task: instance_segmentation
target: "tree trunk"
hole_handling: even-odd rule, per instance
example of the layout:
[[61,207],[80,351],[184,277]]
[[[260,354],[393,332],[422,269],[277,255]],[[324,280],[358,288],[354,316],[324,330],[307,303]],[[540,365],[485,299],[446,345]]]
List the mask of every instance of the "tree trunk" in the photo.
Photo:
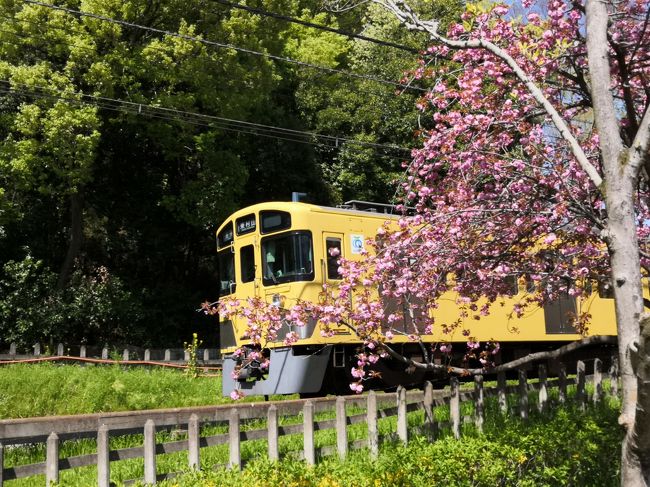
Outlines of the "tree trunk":
[[68,249],[58,277],[57,285],[57,289],[60,290],[64,288],[68,282],[72,273],[74,266],[74,262],[80,251],[83,238],[83,199],[80,191],[70,195],[70,213],[71,221],[69,237]]

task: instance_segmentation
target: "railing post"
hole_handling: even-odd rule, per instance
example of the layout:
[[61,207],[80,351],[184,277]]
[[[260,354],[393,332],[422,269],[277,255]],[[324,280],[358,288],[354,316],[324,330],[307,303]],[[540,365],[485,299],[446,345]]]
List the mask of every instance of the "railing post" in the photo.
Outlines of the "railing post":
[[102,349],[101,355],[101,359],[106,360],[108,359],[109,355],[109,350],[107,345],[105,345]]
[[567,394],[567,384],[566,367],[564,363],[560,363],[558,373],[559,384],[558,389],[558,399],[561,404],[563,404],[566,402]]
[[602,385],[602,361],[597,358],[594,361],[594,377],[593,382],[594,388],[593,399],[593,403],[596,404],[602,399],[603,392]]
[[165,349],[164,352],[164,361],[168,362],[171,361],[171,350],[169,349]]
[[81,345],[80,348],[80,355],[79,353],[80,358],[86,358],[87,354],[87,348],[85,345]]
[[305,403],[303,409],[303,440],[304,456],[305,460],[308,465],[315,465],[315,455],[314,432],[314,407],[312,402],[308,400]]
[[618,396],[618,356],[613,354],[611,361],[610,372],[609,370],[610,378],[610,394],[615,397]]
[[582,361],[577,361],[577,375],[576,379],[577,383],[576,396],[576,400],[579,408],[584,410],[585,404],[585,363]]
[[128,349],[124,349],[123,352],[123,361],[129,361],[130,355],[130,354]]
[[545,364],[540,364],[538,368],[539,383],[538,406],[538,410],[541,414],[545,411],[547,404],[548,399],[547,380],[547,370]]
[[188,462],[191,470],[200,470],[200,435],[198,415],[192,414],[188,421]]
[[379,446],[378,427],[377,410],[376,393],[372,390],[368,392],[367,401],[367,414],[368,436],[368,447],[370,451],[371,458],[376,459],[378,456]]
[[336,400],[336,421],[337,443],[337,448],[340,460],[344,460],[346,458],[348,451],[347,419],[346,411],[345,398],[342,396],[338,396]]
[[450,402],[450,414],[452,425],[452,431],[455,438],[458,439],[460,438],[460,397],[459,382],[457,377],[450,377],[450,387],[451,391]]
[[499,408],[502,414],[508,414],[507,393],[506,373],[502,371],[497,374],[497,392],[498,398]]
[[431,381],[425,382],[424,395],[423,405],[425,413],[425,426],[427,429],[427,434],[432,440],[437,437],[436,424],[433,412],[433,386]]
[[270,461],[279,461],[279,446],[278,423],[278,413],[276,405],[271,405],[268,410],[267,415],[268,452],[268,456]]
[[475,424],[477,429],[479,433],[483,433],[484,415],[484,400],[483,379],[483,375],[477,375],[474,377],[475,391],[474,389],[475,412]]
[[186,363],[190,361],[190,355],[188,350],[184,350],[184,357],[183,359]]
[[97,465],[98,487],[110,487],[110,463],[109,432],[108,427],[103,423],[98,429],[97,438]]
[[240,417],[239,412],[236,408],[232,408],[230,413],[229,422],[229,465],[232,470],[241,470],[240,427]]
[[47,439],[46,448],[46,485],[57,484],[59,481],[59,436],[54,432],[52,432]]
[[204,362],[208,362],[209,360],[210,352],[207,348],[203,350],[203,360]]
[[147,348],[147,349],[144,350],[144,355],[143,360],[146,361],[150,361],[151,359],[151,350]]
[[62,343],[58,343],[57,348],[57,356],[63,356],[64,354],[64,346]]
[[145,484],[156,484],[156,435],[155,424],[153,420],[150,419],[146,421],[144,428],[144,480]]
[[2,443],[0,441],[0,487],[3,487],[3,478],[4,458],[4,448]]
[[37,343],[33,345],[33,355],[37,357],[41,355],[41,348],[40,343]]
[[528,394],[527,379],[527,375],[526,370],[520,369],[518,370],[519,380],[518,387],[519,391],[520,417],[525,420],[528,418]]
[[9,354],[12,358],[15,357],[16,353],[16,343],[14,342],[10,343]]
[[398,437],[404,444],[408,444],[408,432],[407,411],[406,390],[403,386],[398,386],[397,391],[397,433]]

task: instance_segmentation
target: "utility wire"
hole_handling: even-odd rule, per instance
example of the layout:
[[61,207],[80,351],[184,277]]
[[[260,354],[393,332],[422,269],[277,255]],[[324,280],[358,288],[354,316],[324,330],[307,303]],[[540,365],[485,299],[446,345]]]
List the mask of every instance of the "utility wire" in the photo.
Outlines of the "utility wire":
[[212,41],[170,31],[141,25],[96,14],[85,12],[51,4],[45,3],[35,0],[21,0],[25,3],[65,12],[74,15],[83,16],[127,27],[134,28],[178,38],[189,41],[202,43],[214,47],[232,49],[239,52],[263,57],[277,61],[288,62],[312,69],[329,72],[389,85],[405,89],[410,89],[426,93],[427,89],[412,86],[401,83],[383,79],[372,76],[359,74],[347,71],[316,65],[291,58],[274,55],[236,46],[232,44]]
[[[31,87],[27,85],[15,83],[23,88],[15,90],[9,80],[0,80],[0,90],[5,93],[12,93],[60,100],[77,104],[86,103],[111,110],[126,112],[162,119],[182,122],[209,127],[215,127],[227,130],[270,137],[329,148],[336,148],[339,144],[344,143],[360,147],[406,152],[410,152],[410,149],[392,145],[381,144],[334,136],[267,125],[163,107],[158,107],[146,104],[111,98],[85,94],[77,94],[78,98],[50,88],[41,86]],[[314,140],[320,141],[314,144]]]
[[394,48],[415,54],[420,54],[419,50],[395,43],[345,31],[338,29],[302,20],[297,18],[276,13],[265,10],[223,0],[213,0],[213,1],[230,7],[247,11],[253,13],[294,23],[316,29],[334,33],[351,38],[359,39],[376,44]]

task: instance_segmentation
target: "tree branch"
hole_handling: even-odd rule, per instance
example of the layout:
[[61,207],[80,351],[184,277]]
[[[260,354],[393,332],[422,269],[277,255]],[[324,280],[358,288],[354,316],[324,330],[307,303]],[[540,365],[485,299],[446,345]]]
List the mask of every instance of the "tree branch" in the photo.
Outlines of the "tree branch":
[[417,362],[398,353],[385,343],[380,344],[391,357],[407,365],[412,366],[419,370],[443,372],[461,375],[481,375],[498,373],[516,369],[535,361],[556,359],[561,356],[591,345],[602,344],[616,344],[618,339],[614,336],[610,336],[599,335],[589,337],[570,343],[552,351],[536,352],[510,362],[493,367],[483,368],[471,368],[455,367],[446,365]]
[[448,39],[437,32],[439,21],[422,21],[403,0],[373,0],[396,16],[408,29],[427,32],[432,39],[454,49],[485,49],[501,59],[511,68],[519,80],[523,83],[534,98],[544,109],[551,118],[556,128],[562,137],[566,141],[581,167],[587,174],[596,187],[600,188],[603,180],[595,167],[590,162],[579,143],[564,120],[546,97],[541,90],[508,53],[493,43],[484,39],[477,39],[464,41]]

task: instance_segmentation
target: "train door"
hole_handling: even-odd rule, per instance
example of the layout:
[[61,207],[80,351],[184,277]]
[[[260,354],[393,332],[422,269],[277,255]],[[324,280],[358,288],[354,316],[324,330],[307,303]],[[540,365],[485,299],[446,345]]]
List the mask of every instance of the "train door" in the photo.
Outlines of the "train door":
[[237,243],[241,244],[237,246],[237,260],[239,267],[239,275],[240,281],[237,286],[237,297],[240,298],[254,297],[259,295],[259,288],[258,267],[257,263],[259,259],[259,245],[257,245],[256,236],[251,236],[242,239]]

